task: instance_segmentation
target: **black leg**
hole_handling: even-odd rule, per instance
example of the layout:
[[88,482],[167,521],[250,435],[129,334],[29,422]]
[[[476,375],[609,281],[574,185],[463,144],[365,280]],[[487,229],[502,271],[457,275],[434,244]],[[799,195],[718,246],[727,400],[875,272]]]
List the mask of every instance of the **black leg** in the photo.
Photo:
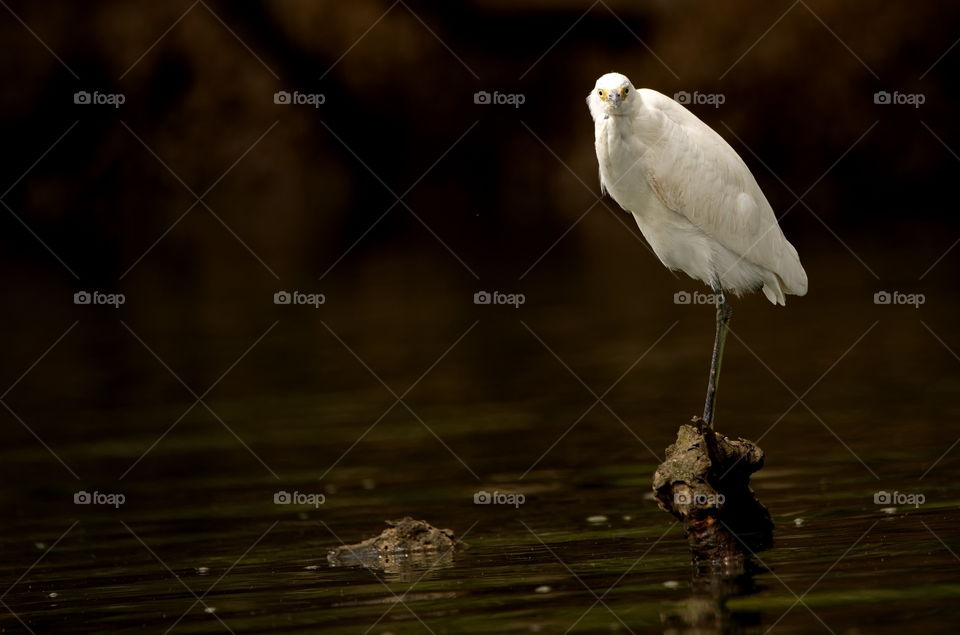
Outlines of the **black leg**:
[[716,332],[711,361],[711,365],[703,417],[703,422],[705,426],[712,429],[714,421],[716,397],[718,389],[721,365],[725,341],[732,310],[721,290],[717,304],[716,323]]

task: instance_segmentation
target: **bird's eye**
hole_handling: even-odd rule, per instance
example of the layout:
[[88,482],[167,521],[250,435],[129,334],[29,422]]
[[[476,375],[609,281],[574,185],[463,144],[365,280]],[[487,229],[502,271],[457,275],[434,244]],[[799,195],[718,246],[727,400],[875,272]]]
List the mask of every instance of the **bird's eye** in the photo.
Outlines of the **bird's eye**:
[[625,97],[629,92],[629,88],[624,88],[624,89],[623,93]]
[[604,93],[603,89],[598,89],[598,95],[603,96],[603,92]]

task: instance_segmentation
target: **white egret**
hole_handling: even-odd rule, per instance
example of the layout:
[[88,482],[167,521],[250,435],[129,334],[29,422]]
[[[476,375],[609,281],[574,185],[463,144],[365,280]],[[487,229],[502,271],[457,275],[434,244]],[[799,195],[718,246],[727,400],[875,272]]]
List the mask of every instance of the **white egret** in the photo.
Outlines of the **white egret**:
[[739,294],[760,289],[773,304],[784,305],[786,294],[805,295],[808,281],[795,248],[787,241],[770,206],[752,174],[735,150],[718,134],[685,107],[655,90],[635,88],[627,77],[617,72],[602,75],[586,99],[595,125],[595,145],[602,189],[635,218],[642,234],[665,267],[684,272],[710,286],[718,296],[716,332],[703,419],[705,425],[712,427],[722,354],[731,312],[724,290]]

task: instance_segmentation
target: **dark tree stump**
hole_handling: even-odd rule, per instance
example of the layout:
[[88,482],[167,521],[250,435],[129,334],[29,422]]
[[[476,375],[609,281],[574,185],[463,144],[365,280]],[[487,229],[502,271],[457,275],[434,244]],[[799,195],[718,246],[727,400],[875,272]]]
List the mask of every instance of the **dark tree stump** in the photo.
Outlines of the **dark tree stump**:
[[759,501],[749,485],[750,476],[764,466],[764,452],[753,442],[742,438],[730,439],[706,426],[696,416],[691,424],[684,424],[679,428],[676,442],[666,449],[666,459],[654,473],[653,488],[660,506],[683,523],[695,562],[710,563],[723,569],[741,564],[750,553],[768,548],[772,543],[773,525],[768,511]]

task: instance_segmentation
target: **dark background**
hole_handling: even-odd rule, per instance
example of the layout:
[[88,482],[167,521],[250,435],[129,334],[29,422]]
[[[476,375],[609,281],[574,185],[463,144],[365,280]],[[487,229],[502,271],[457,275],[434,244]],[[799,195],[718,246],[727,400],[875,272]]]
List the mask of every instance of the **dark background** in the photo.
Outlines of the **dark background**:
[[[63,63],[7,11],[3,11],[3,171],[8,187],[76,121],[77,125],[2,199],[84,282],[111,286],[193,201],[188,192],[134,137],[135,133],[189,188],[202,193],[272,125],[277,124],[205,200],[281,280],[315,281],[395,200],[376,177],[400,194],[475,122],[480,122],[410,194],[409,205],[480,276],[519,274],[594,200],[560,162],[564,162],[597,194],[590,119],[582,100],[600,73],[617,68],[641,85],[672,95],[681,90],[724,94],[722,107],[695,106],[696,113],[727,137],[751,165],[779,213],[816,181],[804,201],[854,249],[895,230],[946,249],[954,222],[950,196],[957,166],[948,147],[956,144],[957,56],[951,53],[959,10],[954,3],[915,3],[625,2],[589,3],[542,0],[537,2],[416,2],[397,4],[358,42],[389,2],[177,2],[8,3]],[[125,286],[233,281],[241,271],[252,285],[274,277],[200,205],[122,280]],[[433,252],[437,242],[401,205],[380,222],[331,274],[339,280],[396,250]],[[36,275],[61,280],[66,272],[8,212],[3,237],[5,258]],[[558,246],[564,258],[596,259],[589,224]],[[321,108],[276,106],[271,96],[277,90],[323,93],[327,101]],[[479,90],[524,94],[521,108],[475,106],[472,95]],[[76,90],[125,94],[121,108],[74,106]],[[924,94],[921,108],[876,105],[872,95],[879,90]],[[783,221],[789,236],[818,231],[802,206]],[[825,176],[821,176],[875,122],[879,123]]]

